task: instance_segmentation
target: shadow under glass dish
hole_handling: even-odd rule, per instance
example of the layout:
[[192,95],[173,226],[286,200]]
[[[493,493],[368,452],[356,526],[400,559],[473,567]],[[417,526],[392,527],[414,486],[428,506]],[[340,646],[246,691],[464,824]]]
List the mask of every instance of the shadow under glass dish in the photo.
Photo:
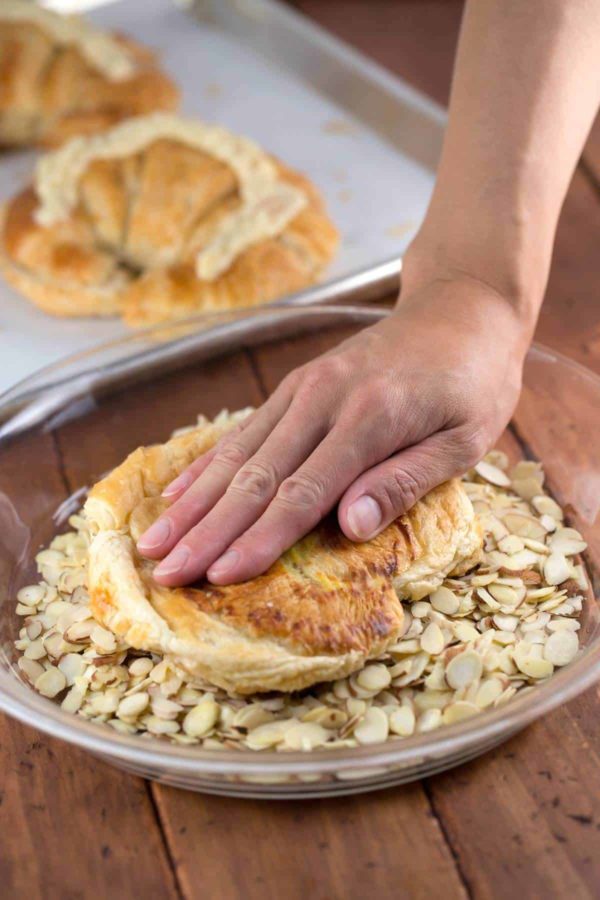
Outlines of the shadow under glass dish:
[[122,768],[175,786],[213,793],[261,797],[305,797],[360,792],[409,781],[454,766],[488,750],[551,709],[578,694],[600,677],[600,630],[598,566],[600,562],[600,524],[596,521],[600,497],[600,464],[595,451],[600,442],[600,378],[556,353],[535,345],[528,355],[522,396],[509,435],[544,463],[549,487],[588,542],[585,561],[592,576],[594,598],[584,605],[580,656],[546,682],[517,696],[506,705],[437,731],[372,746],[305,753],[295,752],[207,751],[124,735],[65,712],[22,681],[13,644],[21,624],[14,610],[17,589],[38,579],[34,555],[56,535],[68,529],[67,518],[82,504],[85,489],[139,445],[164,441],[174,429],[193,423],[200,412],[212,417],[225,407],[231,410],[260,403],[289,371],[389,313],[383,309],[350,307],[280,307],[199,318],[176,333],[144,333],[77,355],[22,382],[0,400],[0,709],[43,732],[76,744]]

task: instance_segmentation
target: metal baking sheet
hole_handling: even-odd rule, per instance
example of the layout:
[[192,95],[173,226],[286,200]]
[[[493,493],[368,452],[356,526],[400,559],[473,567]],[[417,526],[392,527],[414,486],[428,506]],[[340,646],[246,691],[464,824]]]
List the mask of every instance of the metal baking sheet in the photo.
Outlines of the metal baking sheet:
[[[430,196],[443,133],[444,113],[434,103],[286,6],[273,0],[199,0],[178,5],[169,0],[118,0],[93,9],[88,15],[103,26],[123,30],[158,50],[165,66],[182,87],[182,112],[222,124],[256,139],[260,144],[310,176],[324,194],[328,208],[342,235],[340,252],[324,276],[322,285],[289,298],[292,303],[311,303],[373,295],[397,283],[401,254],[417,229]],[[128,333],[119,321],[53,319],[43,314],[5,285],[0,285],[0,391],[61,356]],[[0,157],[0,202],[4,202],[31,173],[35,155],[18,153]],[[89,9],[90,0],[53,0],[46,5],[74,9],[80,1]]]

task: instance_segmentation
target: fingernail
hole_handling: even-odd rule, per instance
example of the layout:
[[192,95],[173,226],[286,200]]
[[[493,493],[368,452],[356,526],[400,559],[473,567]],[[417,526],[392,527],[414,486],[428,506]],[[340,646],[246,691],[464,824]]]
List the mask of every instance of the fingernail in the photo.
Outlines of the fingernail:
[[194,479],[192,475],[184,472],[170,483],[165,488],[162,492],[161,496],[166,498],[190,486]]
[[209,569],[206,576],[210,579],[214,577],[221,577],[225,575],[234,568],[240,558],[240,553],[234,549],[229,550],[214,562]]
[[157,549],[167,541],[171,533],[171,522],[167,519],[159,519],[140,537],[137,543],[138,549],[143,552],[149,550]]
[[175,574],[182,570],[186,565],[190,556],[190,551],[186,548],[177,548],[157,566],[154,571],[154,575],[161,576]]
[[382,515],[381,510],[377,502],[371,496],[364,495],[352,503],[348,510],[347,517],[349,526],[354,534],[362,540],[366,540],[374,534],[380,525],[382,520]]

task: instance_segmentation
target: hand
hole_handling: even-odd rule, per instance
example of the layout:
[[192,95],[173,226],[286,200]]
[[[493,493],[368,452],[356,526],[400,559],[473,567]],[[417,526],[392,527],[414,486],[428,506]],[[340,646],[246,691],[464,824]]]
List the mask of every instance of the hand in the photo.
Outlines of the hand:
[[417,286],[390,316],[288,375],[263,406],[192,465],[163,492],[173,504],[140,539],[137,547],[146,557],[163,560],[153,573],[157,582],[170,586],[188,583],[204,576],[220,586],[262,574],[282,553],[317,524],[337,503],[340,526],[349,539],[363,541],[376,535],[433,487],[473,465],[493,445],[509,420],[518,397],[527,336],[510,303],[483,283],[461,276]]

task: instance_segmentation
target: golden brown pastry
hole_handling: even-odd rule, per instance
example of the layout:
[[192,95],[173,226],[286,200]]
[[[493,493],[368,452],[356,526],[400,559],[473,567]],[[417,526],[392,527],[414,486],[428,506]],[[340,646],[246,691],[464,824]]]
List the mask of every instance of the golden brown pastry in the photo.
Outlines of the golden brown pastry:
[[165,508],[160,491],[201,453],[209,449],[244,413],[207,421],[161,445],[138,449],[91,490],[84,509],[96,533],[89,550],[89,587],[93,615],[132,647],[160,653],[193,674],[224,688],[242,694],[272,690],[295,691],[318,682],[340,678],[362,667],[366,660],[382,654],[403,632],[402,598],[419,599],[439,585],[446,574],[465,570],[476,562],[482,537],[470,502],[459,481],[449,482],[435,489],[375,539],[360,545],[345,539],[332,516],[284,554],[265,574],[242,584],[219,588],[205,582],[182,588],[162,588],[151,579],[155,563],[139,557],[134,542]]
[[39,161],[34,184],[8,203],[3,226],[0,259],[6,279],[46,312],[67,316],[122,314],[128,325],[137,326],[187,317],[199,312],[244,307],[268,302],[311,284],[331,258],[337,245],[337,232],[326,215],[318,193],[308,180],[273,160],[254,143],[218,127],[165,114],[156,114],[127,121],[102,135],[75,139]]
[[178,104],[179,94],[174,84],[158,66],[152,53],[129,39],[101,31],[80,18],[64,16],[41,7],[30,0],[0,0],[0,146],[16,146],[34,144],[58,144],[75,135],[100,131],[127,117],[157,110],[173,110]]

